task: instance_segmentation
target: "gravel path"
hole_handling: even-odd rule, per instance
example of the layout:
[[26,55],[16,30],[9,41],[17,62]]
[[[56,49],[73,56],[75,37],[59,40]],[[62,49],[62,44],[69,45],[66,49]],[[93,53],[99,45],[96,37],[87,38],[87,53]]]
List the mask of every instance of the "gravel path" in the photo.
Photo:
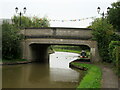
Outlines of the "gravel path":
[[102,70],[103,75],[102,78],[102,88],[118,88],[118,86],[120,86],[118,83],[118,78],[111,68],[107,66],[103,65],[100,65],[100,66]]

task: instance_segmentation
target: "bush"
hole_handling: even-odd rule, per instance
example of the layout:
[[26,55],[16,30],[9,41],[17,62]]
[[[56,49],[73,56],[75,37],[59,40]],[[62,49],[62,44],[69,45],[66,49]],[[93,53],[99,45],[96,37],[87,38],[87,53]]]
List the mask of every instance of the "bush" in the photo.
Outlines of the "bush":
[[120,1],[119,0],[115,0],[118,1],[111,4],[111,6],[112,6],[109,11],[109,13],[107,17],[108,21],[114,26],[115,29],[116,27],[117,31],[120,31],[120,17],[119,19],[120,15]]
[[120,41],[112,41],[109,45],[109,52],[110,60],[114,65],[116,69],[116,73],[117,73],[119,77],[120,75]]
[[4,21],[2,25],[2,37],[3,35],[2,40],[2,54],[3,58],[2,56],[3,59],[8,59],[8,60],[12,59],[16,59],[20,57],[20,42],[22,38],[22,36],[17,33],[19,31],[15,28],[17,27],[15,27],[11,24],[7,23],[9,22]]
[[116,52],[117,52],[116,56],[116,60],[118,63],[117,62],[118,74],[119,78],[120,76],[120,46],[116,48]]
[[[109,57],[109,45],[111,41],[120,41],[120,35],[119,35],[114,32],[115,30],[113,27],[113,25],[109,23],[106,19],[98,19],[94,20],[94,21],[90,27],[90,28],[94,29],[92,31],[93,37],[94,35],[93,40],[96,40],[98,42],[98,46],[100,55],[103,60],[103,61],[108,62],[112,62],[112,58],[110,57],[109,59],[108,55]],[[110,53],[112,52],[111,50]]]
[[114,32],[111,36],[111,40],[114,41],[120,41],[120,35],[115,33]]
[[[111,41],[111,43],[109,44],[109,57],[110,59],[109,59],[109,62],[113,62],[115,64],[116,59],[114,55],[115,55],[116,52],[116,50],[114,50],[116,46],[117,47],[117,46],[120,46],[120,41]],[[114,51],[114,52],[113,52]]]
[[114,64],[116,69],[116,73],[117,73],[119,77],[120,75],[120,46],[116,46],[113,50],[112,56],[113,60],[113,64]]
[[102,57],[103,61],[104,61],[108,62],[109,58],[108,55],[109,57],[108,52],[109,54],[108,47],[109,49],[109,44],[111,41],[112,35],[114,34],[114,30],[112,25],[108,23],[108,22],[105,18],[104,20],[102,19],[97,19],[91,24],[93,25],[89,27],[93,29],[92,31],[93,37],[94,35],[93,39],[97,41],[98,43],[99,52],[101,57]]

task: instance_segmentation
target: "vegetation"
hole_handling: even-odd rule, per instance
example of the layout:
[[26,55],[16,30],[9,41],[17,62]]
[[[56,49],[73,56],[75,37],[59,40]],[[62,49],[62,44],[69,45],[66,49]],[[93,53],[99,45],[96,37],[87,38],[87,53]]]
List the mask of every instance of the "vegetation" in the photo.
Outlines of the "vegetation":
[[7,23],[9,22],[4,21],[2,25],[2,37],[3,35],[2,42],[2,58],[4,59],[8,59],[8,60],[20,58],[20,42],[22,38],[22,36],[17,33],[18,31],[18,29],[13,26],[14,25]]
[[46,19],[48,18],[43,17],[45,18],[32,17],[33,18],[22,16],[21,19],[21,27],[20,24],[20,16],[15,16],[12,18],[12,22],[13,21],[15,26],[18,27],[22,28],[35,27],[49,27],[50,25],[48,20]]
[[119,26],[120,21],[119,14],[120,16],[119,12],[120,14],[120,2],[116,2],[112,4],[112,7],[108,13],[109,13],[107,17],[105,18],[99,18],[94,20],[91,26],[88,27],[93,29],[93,33],[94,37],[93,39],[97,41],[98,43],[99,52],[101,57],[102,57],[103,61],[107,62],[111,62],[109,56],[108,58],[109,54],[109,45],[111,41],[120,41],[120,35],[118,35],[114,32],[117,30],[115,29],[120,30],[120,24]]
[[[116,71],[119,76],[120,76],[120,37],[119,35],[115,34],[115,29],[118,31],[120,31],[120,13],[120,2],[117,2],[112,4],[112,8],[110,9],[109,14],[107,17],[107,18],[102,19],[102,18],[95,19],[92,24],[89,28],[92,28],[94,37],[93,40],[95,40],[98,42],[98,46],[100,54],[101,58],[102,56],[103,61],[113,63],[116,68]],[[4,21],[2,25],[2,30],[3,38],[2,43],[3,47],[0,46],[0,51],[2,50],[3,61],[6,62],[12,62],[27,61],[24,59],[19,59],[20,57],[20,42],[23,38],[23,36],[19,34],[18,33],[20,29],[20,28],[31,27],[46,27],[50,26],[49,22],[46,18],[42,18],[34,17],[33,18],[21,16],[21,27],[20,24],[20,18],[19,16],[15,16],[12,18],[13,24],[9,24],[8,22]],[[78,87],[78,89],[81,88],[101,88],[101,82],[102,76],[101,69],[98,67],[94,65],[89,64],[77,63],[71,63],[72,65],[79,66],[89,69],[86,71],[86,75],[83,78]],[[87,50],[88,55],[89,53],[89,48],[83,45],[81,49],[79,46],[52,46],[52,48],[56,51],[70,52],[77,53],[81,53],[79,52],[83,49]]]
[[65,49],[67,50],[63,49],[53,49],[56,51],[67,52],[78,53],[79,55],[80,51],[78,50],[71,50]]
[[115,63],[115,59],[116,60],[113,53],[116,53],[114,52],[115,50],[114,49],[118,46],[120,46],[120,41],[111,41],[111,43],[109,45],[109,51],[110,61],[114,63]]
[[114,65],[116,70],[115,70],[118,75],[120,76],[120,64],[119,66],[120,62],[120,41],[112,41],[109,45],[109,52],[110,60]]
[[89,56],[89,51],[90,53],[89,48],[90,47],[84,46],[73,46],[59,45],[53,45],[52,47],[54,50],[55,51],[69,52],[77,53],[80,54],[81,50],[86,50],[86,51]]
[[59,45],[55,45],[51,47],[55,50],[53,51],[57,51],[68,52],[79,53],[80,53],[80,47],[78,46],[71,46]]
[[114,3],[113,2],[112,7],[109,12],[108,17],[108,21],[113,25],[115,29],[118,29],[116,30],[120,32],[120,17],[119,19],[120,15],[120,1],[119,1]]
[[114,50],[114,56],[116,60],[116,72],[120,79],[120,45],[118,48],[117,46]]
[[99,52],[101,57],[102,57],[103,61],[106,61],[106,63],[109,59],[108,55],[109,51],[108,50],[109,44],[111,40],[111,36],[114,34],[114,30],[112,25],[108,23],[106,19],[104,19],[104,20],[100,18],[101,19],[97,19],[91,24],[93,25],[89,27],[93,29],[93,33],[94,37],[93,39],[97,41],[98,43]]
[[3,21],[2,28],[2,37],[3,35],[2,42],[2,47],[3,45],[2,50],[2,57],[3,55],[2,59],[5,60],[12,60],[19,59],[21,55],[20,44],[20,43],[23,38],[23,36],[18,33],[20,31],[20,27],[21,28],[30,27],[48,27],[49,25],[49,23],[47,19],[46,18],[42,18],[40,19],[37,17],[31,18],[22,16],[21,18],[22,24],[21,22],[21,27],[20,26],[20,17],[14,16],[12,19],[13,23],[11,24],[10,25],[7,21]]
[[119,50],[118,52],[119,48],[120,43],[119,45],[120,37],[120,35],[116,34],[116,31],[120,31],[120,27],[119,22],[120,24],[120,17],[119,19],[120,13],[119,15],[120,11],[120,2],[116,2],[112,4],[112,8],[110,9],[109,14],[105,17],[107,18],[100,18],[96,19],[93,21],[91,26],[88,27],[93,29],[93,33],[92,31],[94,37],[93,40],[96,40],[98,43],[99,52],[101,57],[103,61],[104,62],[108,62],[114,65],[117,71],[117,72],[119,76],[120,70],[119,72],[120,67],[118,65],[120,60],[119,56],[120,58],[119,54],[120,52]]
[[78,88],[101,88],[101,82],[102,76],[102,72],[100,68],[94,65],[88,64],[86,64],[73,62],[71,64],[76,66],[80,66],[88,69],[85,76],[83,78],[78,87],[77,86],[78,90],[80,89]]

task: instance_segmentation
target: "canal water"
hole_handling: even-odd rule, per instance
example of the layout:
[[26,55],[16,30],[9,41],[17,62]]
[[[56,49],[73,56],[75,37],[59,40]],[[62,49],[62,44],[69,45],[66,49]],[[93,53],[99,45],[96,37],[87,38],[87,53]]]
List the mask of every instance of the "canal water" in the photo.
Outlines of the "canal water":
[[50,54],[50,57],[49,64],[39,63],[22,64],[20,65],[11,65],[3,66],[2,69],[2,84],[3,88],[75,88],[77,87],[79,83],[81,78],[82,78],[82,71],[72,70],[74,69],[69,68],[69,63],[74,60],[78,58],[78,54],[73,53],[61,52],[56,52],[52,54]]

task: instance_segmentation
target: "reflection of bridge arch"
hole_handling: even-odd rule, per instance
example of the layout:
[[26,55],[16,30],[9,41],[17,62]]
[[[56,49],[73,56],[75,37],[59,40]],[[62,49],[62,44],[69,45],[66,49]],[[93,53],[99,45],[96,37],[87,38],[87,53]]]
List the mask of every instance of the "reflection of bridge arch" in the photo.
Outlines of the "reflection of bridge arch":
[[[38,60],[46,60],[47,62],[48,58],[48,47],[51,45],[77,45],[77,46],[81,45],[85,45],[89,47],[90,47],[91,59],[91,61],[98,61],[99,59],[97,44],[97,42],[95,41],[90,40],[90,38],[92,38],[91,30],[87,29],[84,30],[83,28],[81,31],[81,28],[75,29],[72,28],[72,31],[71,28],[50,28],[46,29],[45,27],[45,31],[42,29],[31,29],[25,30],[21,32],[27,37],[23,42],[23,58],[26,59],[31,60],[29,61]],[[40,32],[42,33],[39,33]]]

